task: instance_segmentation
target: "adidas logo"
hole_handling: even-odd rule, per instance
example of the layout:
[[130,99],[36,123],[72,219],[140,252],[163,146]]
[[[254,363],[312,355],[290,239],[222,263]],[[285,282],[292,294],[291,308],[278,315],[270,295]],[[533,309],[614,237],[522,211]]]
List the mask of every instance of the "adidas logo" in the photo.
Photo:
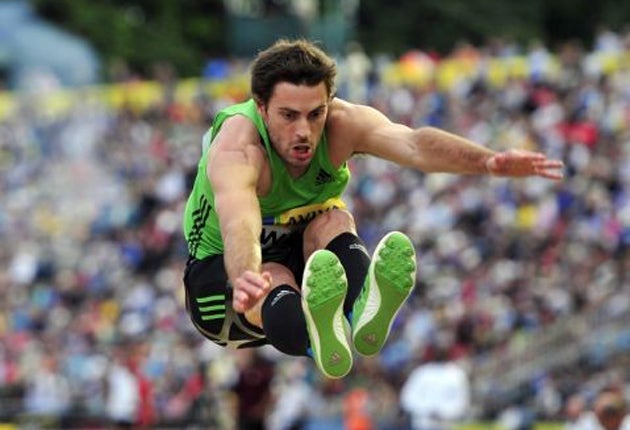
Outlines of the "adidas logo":
[[320,169],[315,179],[315,183],[316,185],[320,185],[334,181],[333,180],[333,178],[331,174],[320,168]]
[[362,335],[362,340],[366,343],[370,345],[376,345],[377,341],[375,333],[369,333],[363,336]]
[[279,291],[277,294],[273,299],[271,303],[271,306],[274,306],[283,296],[294,294],[292,291],[286,290],[281,290],[283,291]]
[[337,352],[333,352],[330,357],[328,363],[329,365],[333,366],[339,364],[341,360],[341,357],[339,353]]
[[352,249],[361,251],[367,255],[369,256],[367,249],[361,244],[350,244],[348,249]]

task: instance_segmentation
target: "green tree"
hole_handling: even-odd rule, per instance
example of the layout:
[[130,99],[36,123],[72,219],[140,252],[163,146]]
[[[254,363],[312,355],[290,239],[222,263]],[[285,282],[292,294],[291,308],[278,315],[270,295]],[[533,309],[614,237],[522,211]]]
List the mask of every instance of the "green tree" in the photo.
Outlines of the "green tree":
[[516,40],[526,39],[541,33],[540,22],[541,9],[537,0],[527,2],[499,0],[472,1],[464,0],[435,1],[431,0],[391,0],[387,7],[382,0],[362,0],[360,12],[360,38],[364,44],[374,50],[391,51],[392,46],[397,53],[413,48],[417,48],[445,53],[452,49],[457,42],[464,40],[477,44],[485,43],[489,37],[501,36]]
[[[601,25],[620,31],[630,20],[630,2],[621,0],[463,0],[359,0],[359,14],[354,31],[349,31],[370,53],[385,52],[395,55],[413,48],[448,53],[459,41],[466,40],[479,46],[499,36],[525,45],[534,40],[541,41],[553,49],[561,42],[571,39],[590,44]],[[135,70],[150,76],[153,65],[159,62],[167,62],[173,65],[180,76],[195,76],[199,74],[207,57],[230,55],[230,38],[247,37],[247,20],[228,20],[224,4],[232,4],[222,0],[32,0],[41,15],[88,39],[100,53],[106,65],[117,59],[123,59]],[[319,0],[322,13],[343,0]],[[259,4],[288,6],[290,0],[281,2],[267,2]],[[252,19],[250,26],[262,25]],[[227,28],[237,22],[240,28]],[[268,29],[277,33],[278,28]]]
[[101,55],[106,66],[116,60],[123,59],[133,70],[150,76],[152,67],[157,63],[165,61],[170,62],[181,76],[193,76],[199,74],[207,57],[225,54],[225,13],[222,0],[133,0],[128,1],[116,0],[103,1],[81,0],[34,0],[38,13],[46,19],[60,24],[69,30],[88,39]]
[[601,25],[619,30],[630,21],[630,3],[619,0],[532,0],[525,2],[518,0],[361,0],[358,31],[361,42],[372,52],[379,51],[399,53],[414,48],[437,51],[443,53],[450,51],[458,41],[465,39],[476,44],[482,44],[495,37],[502,37],[526,44],[533,40],[539,40],[551,47],[570,39],[590,43]]

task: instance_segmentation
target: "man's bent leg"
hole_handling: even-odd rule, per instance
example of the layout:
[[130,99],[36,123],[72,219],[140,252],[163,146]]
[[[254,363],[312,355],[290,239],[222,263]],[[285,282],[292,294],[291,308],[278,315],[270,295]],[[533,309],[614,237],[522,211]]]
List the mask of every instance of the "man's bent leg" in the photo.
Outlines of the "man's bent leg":
[[331,252],[327,250],[318,250],[313,253],[307,261],[303,277],[302,290],[303,299],[302,304],[309,334],[312,355],[319,369],[327,376],[331,378],[339,378],[344,376],[350,371],[353,362],[352,355],[345,332],[345,320],[343,314],[343,304],[346,296],[347,282],[344,270],[337,257]]
[[351,322],[351,314],[354,304],[362,289],[367,275],[370,262],[370,257],[363,242],[357,235],[354,220],[351,214],[345,210],[338,209],[321,214],[312,221],[305,232],[305,255],[310,255],[314,250],[324,248],[334,253],[342,264],[347,277],[348,289],[344,305],[344,315]]
[[249,322],[262,328],[269,344],[285,354],[296,356],[308,356],[309,337],[306,328],[306,323],[301,305],[302,299],[293,275],[289,269],[278,263],[269,262],[263,264],[263,270],[270,271],[274,285],[271,290],[254,308],[244,314]]
[[282,285],[273,289],[267,296],[262,306],[262,323],[264,332],[268,342],[277,349],[286,354],[294,356],[308,356],[309,341],[304,314],[301,307],[302,299],[298,291],[288,285]]
[[227,276],[222,255],[214,255],[200,260],[192,258],[188,261],[183,279],[186,293],[186,308],[196,329],[206,337],[221,346],[244,347],[263,346],[266,342],[263,331],[258,325],[250,324],[243,316],[236,313],[232,308],[232,297],[228,285]]
[[360,238],[353,233],[347,232],[341,234],[332,240],[325,248],[332,252],[337,256],[345,271],[348,284],[348,290],[344,304],[344,314],[349,321],[353,320],[351,316],[354,304],[362,289],[367,275],[370,263],[370,258],[363,242]]
[[396,315],[411,293],[415,284],[416,268],[415,248],[407,236],[399,232],[391,232],[384,237],[376,247],[362,293],[354,305],[352,317],[352,325],[353,331],[352,338],[355,349],[362,355],[371,356],[379,352],[385,343]]

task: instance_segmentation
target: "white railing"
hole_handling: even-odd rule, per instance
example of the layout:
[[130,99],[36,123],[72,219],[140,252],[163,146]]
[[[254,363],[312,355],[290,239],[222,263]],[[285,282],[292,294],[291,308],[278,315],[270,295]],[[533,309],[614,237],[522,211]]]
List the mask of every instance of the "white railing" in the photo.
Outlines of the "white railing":
[[512,392],[541,373],[556,369],[573,365],[584,356],[598,354],[604,356],[630,350],[630,312],[624,312],[612,317],[606,316],[601,309],[595,309],[585,313],[564,318],[540,330],[515,335],[506,348],[472,364],[471,372],[473,387],[473,397],[478,404],[482,405],[487,401],[496,401],[496,397]]

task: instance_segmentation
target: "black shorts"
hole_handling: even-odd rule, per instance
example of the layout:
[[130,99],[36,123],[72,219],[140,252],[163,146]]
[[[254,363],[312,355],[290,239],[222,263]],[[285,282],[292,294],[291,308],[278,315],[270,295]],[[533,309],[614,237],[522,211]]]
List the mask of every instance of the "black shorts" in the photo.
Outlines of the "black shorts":
[[[184,275],[184,283],[186,294],[186,308],[194,325],[201,334],[218,345],[242,348],[262,346],[267,343],[266,337],[261,329],[249,323],[242,313],[236,313],[232,307],[232,287],[229,283],[225,268],[223,255],[213,255],[199,260],[191,256],[187,264]],[[302,238],[301,233],[295,233],[278,245],[262,251],[263,262],[277,262],[289,268],[295,276],[296,282],[300,286],[304,265]]]

